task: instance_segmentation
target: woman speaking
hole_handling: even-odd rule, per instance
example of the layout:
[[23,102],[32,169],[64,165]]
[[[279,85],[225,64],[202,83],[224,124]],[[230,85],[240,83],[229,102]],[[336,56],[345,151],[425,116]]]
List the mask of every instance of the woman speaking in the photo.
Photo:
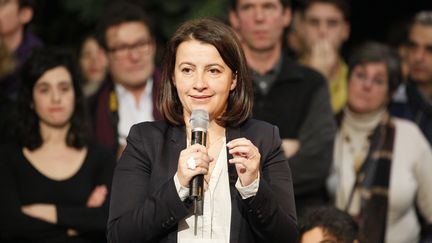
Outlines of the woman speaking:
[[[112,242],[256,242],[295,242],[297,237],[296,221],[291,174],[288,163],[280,146],[281,142],[277,128],[267,123],[251,119],[253,92],[244,55],[234,32],[222,23],[208,19],[187,22],[180,26],[168,44],[164,58],[159,108],[166,121],[140,123],[132,127],[127,140],[127,146],[115,170],[108,226],[108,239]],[[194,110],[204,110],[208,115],[209,122],[206,135],[206,146],[198,144],[190,145],[192,129],[190,118]],[[196,175],[203,175],[203,213],[195,220],[189,187],[190,182]]]

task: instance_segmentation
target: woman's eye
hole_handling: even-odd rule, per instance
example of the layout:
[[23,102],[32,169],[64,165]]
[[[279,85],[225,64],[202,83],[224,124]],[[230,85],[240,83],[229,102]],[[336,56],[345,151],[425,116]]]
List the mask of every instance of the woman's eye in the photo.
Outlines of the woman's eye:
[[383,79],[375,79],[374,78],[373,83],[379,86],[385,85],[386,81]]
[[72,91],[72,82],[64,81],[65,82],[61,82],[58,86],[58,90],[64,93],[69,92],[71,89]]
[[219,74],[220,72],[220,70],[215,68],[213,68],[208,71],[212,74]]
[[39,86],[41,87],[37,87],[36,90],[37,92],[42,93],[47,93],[49,91],[49,87],[45,86]]
[[70,87],[63,87],[60,89],[64,92],[68,92],[70,89]]
[[366,77],[366,75],[362,72],[358,72],[354,75],[358,78],[361,79],[365,79]]
[[60,90],[64,92],[69,92],[67,91],[71,90],[71,86],[69,85],[64,85],[60,87]]
[[188,74],[192,72],[192,69],[190,68],[183,68],[180,70],[184,73]]

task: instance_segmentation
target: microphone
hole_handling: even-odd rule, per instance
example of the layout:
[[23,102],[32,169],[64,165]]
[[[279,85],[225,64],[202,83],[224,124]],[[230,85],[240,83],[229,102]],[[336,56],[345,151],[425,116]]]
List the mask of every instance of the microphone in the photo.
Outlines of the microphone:
[[[209,116],[207,111],[201,109],[197,109],[192,111],[192,113],[189,122],[192,128],[191,135],[191,145],[196,144],[200,144],[206,146],[207,129],[209,122]],[[195,236],[197,233],[197,217],[203,215],[203,204],[204,182],[204,175],[200,174],[193,177],[189,184],[190,192],[190,197],[193,201],[193,212],[195,216],[195,228],[194,226]]]

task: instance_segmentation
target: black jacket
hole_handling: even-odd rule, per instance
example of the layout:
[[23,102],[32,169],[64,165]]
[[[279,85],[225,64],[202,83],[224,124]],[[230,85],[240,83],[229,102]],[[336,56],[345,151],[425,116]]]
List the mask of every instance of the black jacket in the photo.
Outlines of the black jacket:
[[[132,127],[128,139],[128,144],[119,162],[114,175],[108,227],[108,238],[110,242],[177,242],[177,225],[179,221],[187,217],[189,213],[188,204],[181,201],[178,195],[173,178],[176,172],[179,154],[186,146],[186,133],[184,125],[180,127],[168,125],[165,121],[141,123]],[[256,196],[243,200],[235,187],[238,176],[234,165],[229,164],[228,168],[232,210],[231,217],[230,242],[250,243],[259,242],[296,242],[297,234],[296,220],[291,175],[287,161],[280,147],[281,143],[277,128],[261,121],[250,120],[238,128],[226,128],[227,141],[237,138],[244,137],[252,141],[259,149],[261,155],[260,182]],[[229,160],[231,156],[227,152]]]

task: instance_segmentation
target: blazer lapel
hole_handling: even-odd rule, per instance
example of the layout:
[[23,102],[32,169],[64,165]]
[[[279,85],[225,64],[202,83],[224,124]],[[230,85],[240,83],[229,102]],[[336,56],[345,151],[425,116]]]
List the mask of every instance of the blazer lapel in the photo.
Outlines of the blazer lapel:
[[[228,163],[228,160],[233,158],[233,157],[230,153],[229,155],[228,146],[227,149],[227,161],[228,165],[229,181],[231,187],[235,187],[235,183],[236,183],[238,177],[235,165],[231,164]],[[236,127],[238,128],[226,128],[226,133],[227,143],[232,140],[237,139],[235,138],[240,138],[240,128]]]
[[168,145],[167,143],[168,148],[166,149],[167,155],[170,159],[169,158],[170,163],[169,164],[169,175],[173,175],[176,173],[178,165],[178,160],[180,152],[187,147],[186,142],[186,136],[185,127],[183,126],[170,126],[170,127],[167,134],[167,138],[169,138]]
[[[230,238],[230,242],[239,242],[240,240],[241,229],[242,219],[242,209],[240,200],[241,200],[236,188],[235,189],[235,184],[238,178],[238,175],[234,164],[228,164],[228,160],[234,157],[228,152],[228,147],[227,150],[227,158],[229,179],[231,200],[231,217]],[[241,132],[239,127],[233,128],[226,128],[226,133],[227,143],[232,140],[241,137]]]

